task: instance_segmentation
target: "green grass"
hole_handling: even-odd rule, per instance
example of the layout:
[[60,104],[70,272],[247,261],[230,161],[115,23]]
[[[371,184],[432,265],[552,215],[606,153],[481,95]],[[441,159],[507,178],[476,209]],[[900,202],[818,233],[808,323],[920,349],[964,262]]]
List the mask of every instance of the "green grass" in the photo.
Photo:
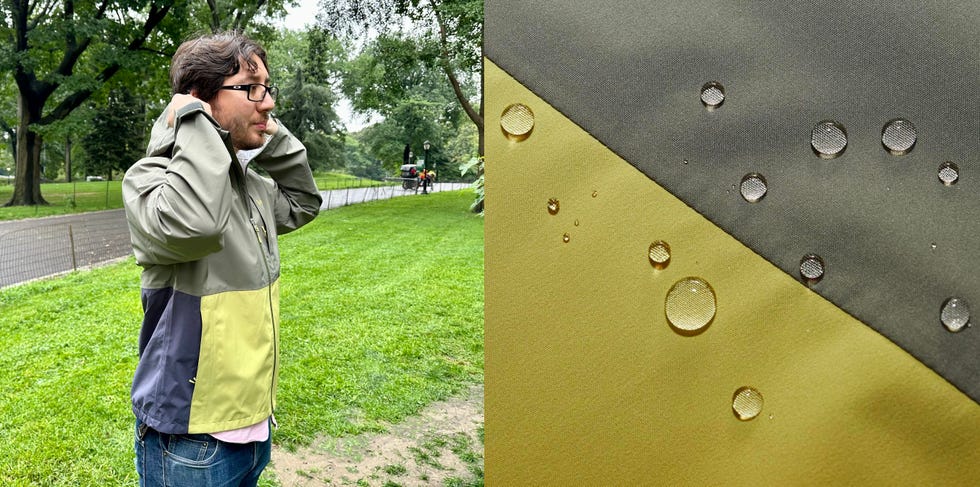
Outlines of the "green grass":
[[[70,183],[45,183],[41,185],[41,194],[49,205],[10,207],[0,207],[0,221],[68,214],[119,208],[123,207],[121,192],[121,181],[112,181],[90,182],[81,181]],[[394,182],[376,181],[336,172],[315,173],[315,179],[320,190],[327,190],[377,186],[395,184]],[[14,187],[9,181],[0,180],[0,206],[11,199]]]
[[[46,183],[41,185],[41,196],[50,204],[35,206],[0,207],[0,221],[95,211],[122,207],[121,186],[121,181],[114,181],[88,182],[83,181],[70,183]],[[0,206],[11,200],[13,192],[13,185],[5,181],[0,184]]]
[[[281,368],[276,443],[289,447],[307,444],[320,433],[342,435],[382,430],[386,423],[396,423],[434,401],[444,399],[482,380],[483,220],[467,211],[473,194],[463,191],[367,203],[325,212],[306,228],[282,238]],[[0,486],[133,485],[132,422],[128,393],[136,360],[140,313],[137,266],[130,260],[108,267],[0,290],[0,418]]]
[[390,181],[377,181],[369,179],[360,178],[356,176],[344,173],[334,172],[324,172],[313,175],[320,190],[327,190],[353,188],[382,186],[398,184],[398,182]]

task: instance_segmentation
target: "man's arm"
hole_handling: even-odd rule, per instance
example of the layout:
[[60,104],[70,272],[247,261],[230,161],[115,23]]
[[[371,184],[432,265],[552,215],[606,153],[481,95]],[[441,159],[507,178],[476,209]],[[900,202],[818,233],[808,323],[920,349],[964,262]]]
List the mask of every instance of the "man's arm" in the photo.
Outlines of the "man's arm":
[[[229,216],[233,193],[229,176],[231,157],[216,123],[209,115],[208,105],[187,95],[175,95],[172,104],[154,126],[149,157],[138,162],[128,170],[123,182],[123,195],[137,260],[142,264],[170,264],[196,260],[223,249],[222,235]],[[161,153],[151,152],[158,146]]]
[[267,148],[253,160],[272,177],[276,184],[275,217],[278,234],[284,234],[299,228],[313,220],[318,214],[322,199],[314,180],[307,158],[306,147],[275,119],[270,117],[267,130],[272,136]]

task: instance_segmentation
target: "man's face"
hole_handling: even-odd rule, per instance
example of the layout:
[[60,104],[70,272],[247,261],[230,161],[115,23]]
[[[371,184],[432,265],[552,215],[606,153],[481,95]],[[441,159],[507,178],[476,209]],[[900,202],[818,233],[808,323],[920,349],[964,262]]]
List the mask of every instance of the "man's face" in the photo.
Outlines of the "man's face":
[[[274,99],[267,93],[263,101],[257,102],[248,100],[248,91],[228,90],[219,90],[216,96],[210,103],[214,118],[218,121],[222,128],[230,132],[232,144],[236,150],[246,150],[260,148],[264,143],[264,137],[270,113],[274,107]],[[242,69],[234,75],[225,79],[224,86],[239,85],[245,85],[257,83],[269,85],[269,74],[264,64],[257,56],[253,55],[252,60],[257,66],[254,71],[249,71],[248,66],[245,62],[241,63]]]

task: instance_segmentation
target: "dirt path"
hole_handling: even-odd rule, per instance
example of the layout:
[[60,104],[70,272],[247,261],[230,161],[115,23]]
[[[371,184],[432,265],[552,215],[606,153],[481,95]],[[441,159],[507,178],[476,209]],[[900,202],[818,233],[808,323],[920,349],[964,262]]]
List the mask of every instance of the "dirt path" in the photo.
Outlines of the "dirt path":
[[272,452],[272,469],[283,487],[344,486],[464,486],[483,485],[483,384],[470,388],[464,395],[431,405],[419,415],[390,427],[388,433],[374,433],[342,438],[319,437],[310,447],[291,453],[277,447]]

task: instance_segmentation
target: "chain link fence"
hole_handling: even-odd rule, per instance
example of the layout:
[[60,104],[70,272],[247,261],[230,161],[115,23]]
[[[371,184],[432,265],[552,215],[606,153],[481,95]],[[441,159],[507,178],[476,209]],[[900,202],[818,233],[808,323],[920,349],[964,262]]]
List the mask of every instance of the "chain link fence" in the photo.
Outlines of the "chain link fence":
[[123,210],[111,210],[84,214],[9,222],[0,227],[0,287],[88,267],[132,254],[128,229]]
[[[97,212],[6,222],[0,223],[0,288],[44,277],[89,267],[132,255],[131,245],[124,210],[117,209]],[[378,186],[374,187],[350,188],[321,191],[323,198],[321,210],[325,210],[375,200],[389,199],[394,197],[417,194],[416,190],[406,190],[399,186]],[[427,191],[436,192],[468,189],[471,183],[436,183]]]

